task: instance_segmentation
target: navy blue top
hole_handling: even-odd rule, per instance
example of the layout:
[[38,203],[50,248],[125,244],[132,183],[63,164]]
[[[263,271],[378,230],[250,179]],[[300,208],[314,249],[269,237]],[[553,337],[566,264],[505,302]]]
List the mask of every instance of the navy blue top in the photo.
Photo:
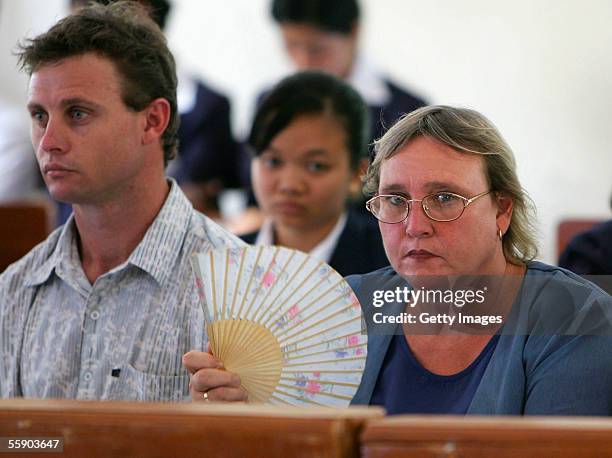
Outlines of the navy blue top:
[[383,406],[389,414],[419,413],[424,414],[466,414],[499,339],[498,335],[493,336],[479,356],[464,370],[456,374],[448,376],[433,374],[422,366],[413,355],[403,334],[393,336],[382,366],[371,400],[371,404]]
[[559,261],[559,266],[581,275],[612,275],[612,219],[597,225],[588,230],[577,235],[571,240],[561,255]]
[[[500,331],[500,336],[466,414],[491,415],[595,415],[612,416],[612,308],[612,297],[591,283],[568,270],[533,261],[528,263],[521,290],[512,312],[516,332],[507,333]],[[393,336],[369,331],[366,364],[360,386],[351,403],[355,405],[369,405]],[[358,297],[366,317],[379,309],[372,306],[372,290],[398,285],[399,275],[389,267],[367,274],[347,277],[347,281]],[[387,304],[388,312],[401,313],[405,308],[405,303]],[[397,396],[406,396],[406,389],[396,391]]]

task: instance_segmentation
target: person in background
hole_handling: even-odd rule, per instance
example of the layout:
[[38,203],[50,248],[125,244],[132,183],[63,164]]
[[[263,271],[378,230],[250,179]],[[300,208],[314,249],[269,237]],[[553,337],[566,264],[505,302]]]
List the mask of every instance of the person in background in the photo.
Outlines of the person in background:
[[[180,65],[177,70],[178,81],[177,100],[180,117],[180,123],[178,132],[179,148],[177,159],[169,165],[167,174],[175,178],[196,209],[212,217],[219,218],[218,197],[220,192],[226,188],[240,187],[242,184],[239,177],[241,167],[240,162],[244,157],[240,144],[233,139],[230,122],[230,103],[226,96],[218,92],[202,81],[181,70]],[[134,0],[146,7],[154,21],[164,30],[173,4],[167,0]],[[71,0],[72,11],[87,5],[91,0]],[[70,212],[70,207],[63,207],[60,224],[65,221]],[[108,4],[117,0],[95,0],[97,3]]]
[[[368,145],[381,136],[400,116],[426,104],[422,98],[402,88],[381,74],[359,51],[360,9],[356,0],[271,0],[271,14],[274,20],[279,26],[286,51],[296,71],[313,70],[325,72],[344,80],[354,88],[366,102],[370,113]],[[254,196],[250,194],[248,203],[249,208],[245,211],[239,224],[234,227],[237,232],[249,232],[261,225],[263,216],[257,210]],[[366,200],[359,187],[351,191],[351,209],[367,217],[364,205]],[[359,163],[360,174],[367,168],[367,155]],[[258,97],[258,105],[264,97],[265,92]]]
[[[176,155],[178,122],[175,63],[162,32],[141,6],[133,2],[116,2],[109,6],[91,5],[59,21],[49,31],[21,44],[18,54],[21,66],[30,75],[27,106],[30,115],[32,143],[48,190],[53,199],[72,204],[74,211],[66,223],[24,257],[7,268],[0,278],[0,397],[104,399],[152,401],[185,400],[189,395],[189,375],[182,366],[182,355],[190,349],[205,348],[204,318],[190,262],[192,254],[217,249],[241,247],[245,244],[194,209],[175,181],[165,177],[165,166]],[[239,379],[229,380],[221,374],[219,380],[240,385]]]
[[[260,231],[242,236],[245,241],[262,245],[276,244],[303,251],[329,264],[342,275],[368,271],[388,264],[377,227],[355,213],[347,210],[347,200],[351,184],[359,181],[359,162],[367,150],[368,126],[368,110],[358,93],[340,79],[326,73],[307,71],[287,77],[271,90],[259,106],[248,139],[248,144],[254,154],[251,171],[254,191],[265,219]],[[220,370],[222,363],[214,358],[208,348],[208,352],[192,351],[184,356],[183,363],[192,375],[190,388],[192,400],[203,402],[225,399],[242,400],[241,394],[233,387],[222,382],[221,377],[238,377],[232,373]]]
[[0,99],[0,202],[8,202],[20,200],[29,197],[41,187],[42,182],[30,141],[28,131],[27,113],[23,110],[19,110],[6,100]]
[[27,120],[27,114],[18,110],[5,101],[0,100],[0,202],[8,202],[21,200],[32,196],[40,187],[41,178],[29,138]]
[[279,26],[286,51],[296,70],[317,70],[329,73],[348,82],[362,97],[370,109],[370,141],[380,138],[387,128],[391,126],[400,116],[427,104],[421,97],[403,89],[383,75],[369,62],[359,50],[360,18],[360,9],[357,0],[273,0],[271,4],[271,15]]
[[[590,229],[573,237],[561,254],[559,260],[559,266],[567,269],[580,275],[612,275],[612,219],[596,225]],[[610,206],[612,210],[612,195],[610,201]]]
[[424,327],[405,322],[389,325],[388,329],[376,329],[374,320],[368,318],[368,354],[362,381],[353,403],[383,405],[388,413],[494,414],[521,415],[612,415],[612,334],[610,326],[612,298],[595,285],[566,270],[534,261],[537,251],[534,233],[534,207],[518,181],[513,153],[492,123],[475,110],[434,105],[416,110],[396,123],[376,144],[376,156],[366,175],[366,190],[373,195],[367,206],[377,219],[391,267],[348,279],[368,317],[374,308],[395,318],[404,311],[421,310],[429,316],[434,305],[422,300],[408,304],[401,299],[377,309],[371,291],[380,289],[400,278],[419,291],[440,284],[454,285],[491,284],[495,289],[480,288],[484,305],[443,304],[446,318],[501,316],[501,321],[486,324],[450,324],[450,320],[431,322]]
[[248,143],[254,153],[251,170],[253,187],[257,201],[265,219],[261,230],[241,237],[247,242],[263,245],[276,244],[306,252],[328,263],[342,275],[367,272],[388,264],[377,227],[367,218],[347,209],[350,187],[359,182],[359,164],[367,149],[368,127],[368,112],[363,100],[350,86],[337,78],[321,72],[300,72],[283,80],[269,92],[258,108],[249,137]]

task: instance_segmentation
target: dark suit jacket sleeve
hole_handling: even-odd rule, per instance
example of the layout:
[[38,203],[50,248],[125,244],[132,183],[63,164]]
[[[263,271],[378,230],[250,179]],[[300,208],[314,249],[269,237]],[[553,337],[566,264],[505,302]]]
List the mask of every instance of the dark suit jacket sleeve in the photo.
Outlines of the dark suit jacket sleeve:
[[386,81],[390,94],[390,100],[385,106],[370,106],[370,116],[372,140],[378,139],[403,115],[428,104],[424,99],[401,88],[390,81]]
[[227,187],[239,186],[238,174],[240,167],[239,161],[242,157],[241,148],[232,136],[230,121],[230,105],[228,99],[198,82],[196,97],[196,102],[193,110],[181,116],[181,124],[179,130],[179,152],[181,160],[181,165],[177,176],[178,180],[198,183],[218,179]]
[[559,266],[567,269],[581,275],[612,275],[612,219],[576,236],[570,242],[561,255],[559,261]]
[[346,225],[339,238],[330,260],[329,265],[344,276],[356,274],[364,274],[376,270],[389,264],[386,255],[376,220],[372,217],[360,215],[351,210],[348,214]]

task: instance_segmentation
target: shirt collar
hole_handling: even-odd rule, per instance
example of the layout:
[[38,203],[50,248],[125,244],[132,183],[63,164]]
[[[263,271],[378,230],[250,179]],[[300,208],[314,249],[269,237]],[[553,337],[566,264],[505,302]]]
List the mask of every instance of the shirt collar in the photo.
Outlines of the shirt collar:
[[347,80],[351,85],[364,99],[369,106],[383,106],[388,104],[391,98],[389,89],[384,79],[374,66],[363,55],[358,54],[355,59],[352,70]]
[[52,246],[55,245],[51,254],[43,264],[32,270],[28,277],[24,282],[26,286],[36,286],[44,283],[55,269],[57,269],[62,261],[69,261],[72,250],[73,243],[75,240],[75,230],[74,215],[71,214],[66,223],[51,234],[45,242]]
[[185,73],[178,71],[177,74],[177,102],[178,110],[181,115],[191,112],[195,107],[197,99],[197,84],[195,80]]
[[170,275],[181,252],[181,248],[193,213],[193,207],[178,185],[173,179],[169,179],[170,183],[170,191],[163,206],[141,241],[126,261],[140,268],[151,275],[160,286],[164,285]]
[[[347,218],[346,213],[343,213],[338,220],[336,224],[324,239],[311,250],[308,254],[324,262],[329,263],[340,236],[346,224]],[[263,223],[261,228],[258,233],[255,241],[255,245],[273,245],[275,241],[274,238],[273,224],[271,219],[267,218]]]
[[309,252],[310,255],[324,262],[329,263],[340,236],[345,226],[347,218],[346,213],[343,213],[338,220],[335,226],[325,238]]
[[[169,179],[170,183],[170,191],[162,208],[140,242],[124,264],[111,270],[121,269],[128,263],[138,267],[152,276],[160,286],[164,285],[174,267],[190,222],[193,211],[191,204],[173,179]],[[44,283],[55,269],[58,275],[63,266],[81,265],[76,246],[76,230],[73,213],[65,225],[61,228],[52,254],[41,266],[33,271],[25,283],[29,286],[34,286]]]
[[254,245],[274,245],[274,237],[272,220],[270,218],[266,218],[263,222],[261,227],[257,234]]

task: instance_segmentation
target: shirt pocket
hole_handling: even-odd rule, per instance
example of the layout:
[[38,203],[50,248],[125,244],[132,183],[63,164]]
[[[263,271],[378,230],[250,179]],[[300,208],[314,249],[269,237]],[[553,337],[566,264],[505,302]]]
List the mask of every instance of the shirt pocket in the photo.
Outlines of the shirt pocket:
[[179,402],[189,400],[189,376],[187,373],[179,375],[163,375],[151,374],[139,371],[129,364],[123,364],[118,377],[108,376],[111,378],[107,399],[112,400],[137,401],[168,401]]

